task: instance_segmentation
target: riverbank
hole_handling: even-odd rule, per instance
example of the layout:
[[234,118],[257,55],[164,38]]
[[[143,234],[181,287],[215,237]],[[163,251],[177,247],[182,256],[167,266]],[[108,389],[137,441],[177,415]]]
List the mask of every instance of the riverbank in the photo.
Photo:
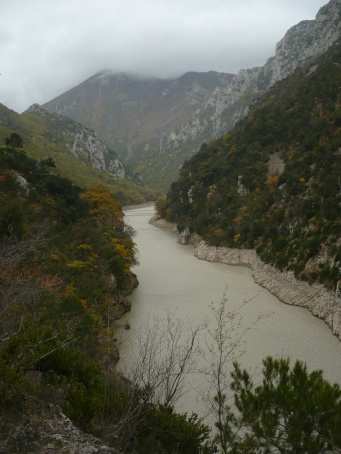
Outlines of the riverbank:
[[[288,305],[302,307],[309,310],[313,315],[324,321],[334,334],[341,340],[341,302],[336,298],[335,293],[327,289],[320,284],[312,284],[296,279],[292,271],[282,272],[270,265],[263,262],[257,254],[255,250],[238,249],[210,246],[197,235],[189,235],[189,232],[185,232],[179,235],[179,242],[182,244],[192,244],[194,256],[201,260],[228,265],[241,266],[246,266],[251,269],[253,278],[256,283],[267,290],[282,302]],[[155,216],[150,221],[151,224],[160,228],[178,233],[175,225],[168,222]]]
[[124,212],[134,210],[136,209],[149,207],[154,206],[155,202],[154,201],[151,201],[140,204],[136,204],[128,205],[123,206],[123,210]]

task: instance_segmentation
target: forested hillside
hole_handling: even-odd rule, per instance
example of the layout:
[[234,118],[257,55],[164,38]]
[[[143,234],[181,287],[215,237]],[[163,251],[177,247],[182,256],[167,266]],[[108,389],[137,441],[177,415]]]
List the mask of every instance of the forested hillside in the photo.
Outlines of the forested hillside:
[[211,244],[242,248],[256,248],[263,260],[281,269],[295,270],[296,276],[312,281],[320,281],[333,289],[341,276],[341,47],[338,43],[322,57],[300,69],[283,81],[276,84],[266,96],[257,102],[246,119],[240,122],[232,132],[211,143],[202,145],[200,152],[183,165],[179,180],[172,185],[165,207],[161,210],[168,219],[177,223],[180,229],[187,227],[203,236]]
[[122,203],[141,203],[154,197],[151,192],[140,184],[126,169],[120,161],[114,151],[110,150],[96,135],[93,131],[63,116],[50,113],[38,106],[34,106],[27,112],[19,114],[0,104],[0,141],[4,141],[6,137],[12,133],[18,133],[24,138],[26,152],[34,158],[39,159],[51,158],[55,161],[57,169],[61,174],[81,187],[89,187],[93,185],[102,184],[118,197]]
[[[107,313],[114,319],[124,301],[123,295],[130,292],[136,285],[136,279],[129,269],[134,262],[134,244],[129,234],[125,232],[121,206],[103,186],[84,191],[56,174],[51,160],[37,161],[27,156],[21,148],[14,148],[12,143],[0,148],[0,237],[1,257],[0,280],[1,301],[0,332],[0,362],[1,366],[0,389],[2,411],[11,408],[23,408],[25,396],[37,396],[41,393],[48,392],[50,402],[57,401],[58,388],[68,414],[82,424],[89,423],[96,409],[96,394],[100,391],[101,383],[100,372],[107,354],[107,345],[113,334],[107,330]],[[85,395],[89,379],[94,385],[89,395]],[[39,381],[32,379],[34,372],[43,374]]]
[[274,84],[292,74],[294,70],[326,52],[341,36],[341,0],[330,0],[318,12],[314,20],[305,20],[291,27],[277,45],[273,56],[262,66],[244,69],[235,74],[208,72],[190,72],[174,79],[161,79],[104,71],[97,74],[45,104],[49,111],[63,114],[93,129],[118,152],[123,161],[129,163],[135,171],[139,173],[145,182],[160,190],[166,192],[171,184],[178,176],[181,165],[195,154],[201,143],[215,139],[233,128],[239,120],[246,116],[252,103],[260,96],[267,92]]
[[[145,383],[130,382],[114,370],[119,356],[115,342],[116,330],[114,322],[130,307],[125,298],[136,286],[138,281],[130,269],[135,262],[135,249],[130,230],[124,223],[121,205],[102,185],[83,190],[56,173],[52,159],[36,161],[25,154],[20,135],[11,135],[0,149],[0,400],[0,452],[7,452],[73,452],[116,453],[116,447],[124,448],[124,452],[149,453],[152,446],[159,452],[172,453],[179,444],[185,448],[183,452],[196,453],[208,435],[208,429],[195,417],[175,414],[171,405],[163,406],[157,402],[151,388]],[[78,429],[105,439],[100,441]],[[114,448],[105,447],[105,443]]]

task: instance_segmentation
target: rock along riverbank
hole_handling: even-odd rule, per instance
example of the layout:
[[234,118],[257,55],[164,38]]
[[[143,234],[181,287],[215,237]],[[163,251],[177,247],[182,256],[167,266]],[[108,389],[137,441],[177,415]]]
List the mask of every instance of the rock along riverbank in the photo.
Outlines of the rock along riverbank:
[[[296,279],[293,272],[289,271],[283,272],[268,264],[264,263],[254,250],[250,249],[239,249],[210,246],[199,236],[195,234],[190,236],[188,232],[184,232],[178,236],[180,244],[192,244],[194,256],[201,260],[229,265],[240,266],[246,266],[251,269],[254,281],[267,290],[282,302],[289,305],[302,307],[307,309],[315,316],[323,320],[337,337],[341,340],[341,299],[333,292],[327,289],[321,284],[312,284]],[[178,233],[175,225],[168,222],[155,216],[149,222],[157,227]]]

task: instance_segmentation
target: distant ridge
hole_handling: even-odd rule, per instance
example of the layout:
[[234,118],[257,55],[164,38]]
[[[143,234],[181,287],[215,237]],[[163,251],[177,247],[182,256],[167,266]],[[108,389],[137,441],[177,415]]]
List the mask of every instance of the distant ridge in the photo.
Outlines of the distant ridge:
[[116,74],[111,71],[104,71],[99,73],[53,100],[44,105],[49,111],[63,114],[93,129],[111,146],[116,150],[124,161],[130,163],[145,181],[165,190],[175,178],[182,163],[199,149],[200,144],[219,136],[230,129],[247,114],[250,105],[278,81],[293,73],[295,69],[324,53],[341,35],[341,0],[331,0],[328,4],[321,8],[315,20],[303,21],[291,28],[277,45],[275,55],[262,67],[243,70],[236,75],[213,72],[200,73],[190,72],[176,79],[140,78],[126,74]]

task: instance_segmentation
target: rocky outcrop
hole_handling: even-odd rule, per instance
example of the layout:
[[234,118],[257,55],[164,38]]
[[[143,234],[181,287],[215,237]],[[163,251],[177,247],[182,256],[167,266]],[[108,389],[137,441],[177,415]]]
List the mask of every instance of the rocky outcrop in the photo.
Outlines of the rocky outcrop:
[[124,166],[118,158],[110,157],[111,153],[107,146],[98,138],[94,132],[86,128],[82,127],[80,131],[71,135],[69,145],[69,149],[73,155],[88,163],[93,167],[101,171],[107,171],[117,178],[121,179],[125,177],[125,170]]
[[169,222],[164,219],[160,218],[157,214],[150,219],[149,223],[155,226],[156,227],[163,229],[168,230],[174,233],[178,233],[178,230],[175,224]]
[[79,430],[61,410],[58,406],[52,404],[46,405],[41,402],[35,401],[25,401],[23,411],[19,414],[15,414],[11,415],[6,412],[6,418],[1,419],[0,424],[0,454],[19,453],[26,454],[120,454],[117,450],[107,446],[100,440]]
[[341,0],[332,0],[318,12],[315,20],[304,21],[291,28],[277,45],[274,56],[268,60],[264,66],[242,70],[235,75],[213,72],[201,73],[189,72],[176,79],[145,78],[103,71],[44,105],[49,111],[63,114],[92,128],[109,144],[119,151],[121,158],[130,163],[145,181],[164,189],[174,180],[183,162],[197,152],[201,144],[220,136],[233,128],[238,121],[246,116],[251,105],[277,82],[292,74],[297,68],[318,57],[331,47],[341,37]]
[[176,225],[168,222],[155,215],[150,221],[152,225],[178,233],[178,239],[180,244],[192,244],[195,257],[201,260],[235,266],[246,266],[250,268],[255,282],[267,290],[285,304],[306,308],[315,316],[325,321],[334,334],[341,340],[341,284],[340,282],[335,293],[327,289],[322,285],[316,283],[311,285],[307,282],[296,279],[293,272],[289,271],[283,272],[268,264],[264,263],[254,249],[239,249],[209,246],[198,234],[179,233]]
[[47,128],[46,133],[48,139],[53,142],[61,145],[67,148],[72,155],[100,171],[106,171],[118,179],[125,178],[126,174],[125,167],[114,152],[100,139],[94,131],[66,117],[56,113],[52,113],[37,104],[33,104],[23,115],[34,115],[44,119]]
[[194,254],[198,259],[230,265],[247,266],[252,270],[253,277],[256,283],[262,286],[284,303],[291,305],[307,308],[314,315],[325,321],[335,335],[341,339],[341,297],[336,293],[328,290],[323,286],[319,284],[312,284],[296,279],[293,272],[289,271],[283,272],[262,261],[254,250],[236,249],[209,246],[204,241],[197,238],[194,242]]
[[247,114],[253,101],[270,89],[275,83],[286,78],[298,68],[313,59],[318,57],[327,51],[341,37],[341,0],[331,0],[328,4],[321,8],[317,15],[315,20],[303,21],[291,28],[277,45],[274,57],[270,58],[263,67],[241,70],[238,74],[231,78],[225,86],[218,87],[195,114],[190,123],[183,125],[164,140],[168,152],[174,151],[174,147],[186,149],[186,143],[192,143],[194,138],[199,138],[204,141],[210,138],[218,137],[228,130],[233,128],[235,124]]

